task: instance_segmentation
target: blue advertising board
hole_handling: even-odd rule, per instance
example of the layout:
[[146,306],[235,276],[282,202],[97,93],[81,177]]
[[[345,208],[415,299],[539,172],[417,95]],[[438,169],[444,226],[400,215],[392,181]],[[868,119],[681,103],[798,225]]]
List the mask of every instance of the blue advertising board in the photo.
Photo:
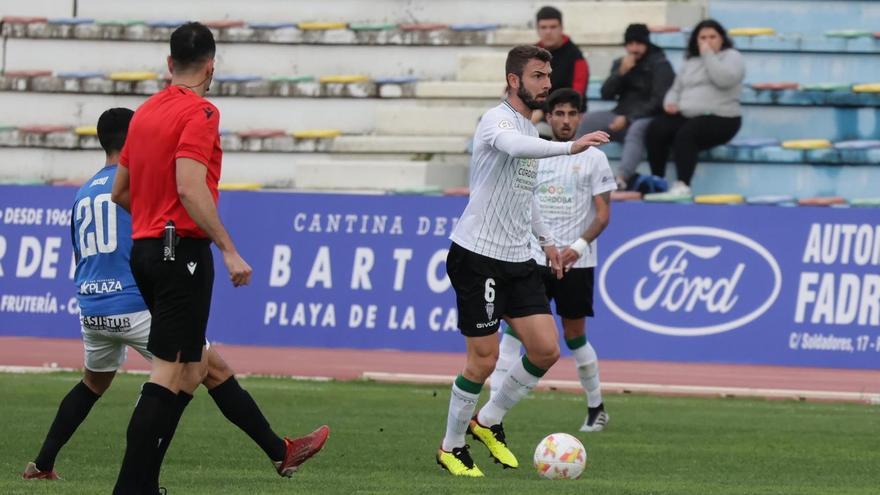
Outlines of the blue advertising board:
[[[602,358],[880,369],[880,221],[875,209],[842,209],[614,203],[611,225],[599,240],[595,295],[596,317],[588,322],[589,336]],[[251,286],[233,289],[219,255],[215,255],[217,276],[209,332],[211,340],[233,344],[431,351],[462,351],[465,345],[457,330],[454,296],[444,269],[449,235],[465,203],[464,198],[257,192],[227,192],[221,198],[220,213],[242,256],[255,268]],[[78,337],[69,225],[74,188],[1,186],[0,195],[0,335]]]

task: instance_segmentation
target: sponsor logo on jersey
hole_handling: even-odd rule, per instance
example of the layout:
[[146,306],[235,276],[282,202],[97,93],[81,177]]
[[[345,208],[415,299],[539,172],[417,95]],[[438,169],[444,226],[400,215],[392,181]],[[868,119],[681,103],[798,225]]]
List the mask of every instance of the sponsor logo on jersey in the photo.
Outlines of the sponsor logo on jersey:
[[81,321],[83,328],[96,331],[119,332],[126,332],[131,330],[131,321],[130,317],[100,316],[82,316]]

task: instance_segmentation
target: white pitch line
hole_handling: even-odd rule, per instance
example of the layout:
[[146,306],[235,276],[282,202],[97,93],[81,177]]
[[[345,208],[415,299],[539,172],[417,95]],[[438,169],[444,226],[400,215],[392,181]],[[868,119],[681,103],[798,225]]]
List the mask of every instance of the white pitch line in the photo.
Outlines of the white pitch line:
[[[604,382],[602,386],[603,392],[618,393],[641,393],[671,395],[774,398],[801,400],[860,402],[880,405],[880,394],[874,393],[760,388],[708,386],[674,385]],[[381,382],[398,382],[422,384],[450,384],[456,377],[448,375],[374,372],[364,372],[361,378]],[[548,389],[581,390],[581,382],[565,380],[542,380],[539,384],[539,388]]]

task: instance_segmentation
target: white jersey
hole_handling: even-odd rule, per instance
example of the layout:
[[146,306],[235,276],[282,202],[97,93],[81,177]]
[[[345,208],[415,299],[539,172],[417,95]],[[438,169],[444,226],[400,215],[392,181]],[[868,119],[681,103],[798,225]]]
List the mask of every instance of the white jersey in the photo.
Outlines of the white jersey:
[[[605,153],[593,147],[578,155],[562,156],[540,159],[536,195],[542,218],[559,248],[569,246],[580,237],[594,220],[593,196],[618,189]],[[596,267],[597,262],[596,241],[594,240],[587,251],[577,260],[573,267],[578,268]],[[532,247],[533,258],[541,265],[546,264],[546,258],[537,240],[533,236]]]
[[[505,134],[506,149],[510,149],[510,135],[528,136],[539,142],[537,130],[532,123],[507,103],[503,102],[485,113],[481,119],[474,136],[470,175],[470,199],[460,219],[450,237],[452,241],[469,251],[501,261],[524,262],[531,258],[530,243],[533,227],[532,207],[537,176],[537,159],[512,156],[499,148],[498,137]],[[567,154],[571,144],[542,142],[523,146],[528,150],[517,150],[517,154],[540,157]]]

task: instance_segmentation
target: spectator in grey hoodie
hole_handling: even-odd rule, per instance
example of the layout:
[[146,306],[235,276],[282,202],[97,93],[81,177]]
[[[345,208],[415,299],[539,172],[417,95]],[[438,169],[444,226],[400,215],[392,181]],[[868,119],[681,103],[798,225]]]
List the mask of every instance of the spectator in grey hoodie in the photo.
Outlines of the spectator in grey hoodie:
[[742,55],[735,49],[724,28],[715,20],[706,20],[698,23],[691,34],[686,55],[686,59],[664,101],[665,114],[654,118],[647,130],[646,143],[652,174],[664,177],[669,153],[673,151],[677,174],[677,181],[669,190],[674,193],[691,194],[690,185],[697,163],[698,152],[729,142],[741,128],[741,108],[739,102],[745,71]]
[[612,111],[594,112],[586,114],[577,131],[577,136],[600,130],[610,133],[612,141],[623,142],[623,152],[616,174],[619,189],[626,189],[636,176],[636,170],[644,155],[645,149],[645,133],[652,118],[656,115],[663,113],[663,98],[673,82],[675,74],[663,50],[650,42],[650,34],[646,24],[630,24],[625,31],[624,44],[627,55],[614,61],[609,75],[601,89],[601,95],[603,100],[616,100],[617,104]]

